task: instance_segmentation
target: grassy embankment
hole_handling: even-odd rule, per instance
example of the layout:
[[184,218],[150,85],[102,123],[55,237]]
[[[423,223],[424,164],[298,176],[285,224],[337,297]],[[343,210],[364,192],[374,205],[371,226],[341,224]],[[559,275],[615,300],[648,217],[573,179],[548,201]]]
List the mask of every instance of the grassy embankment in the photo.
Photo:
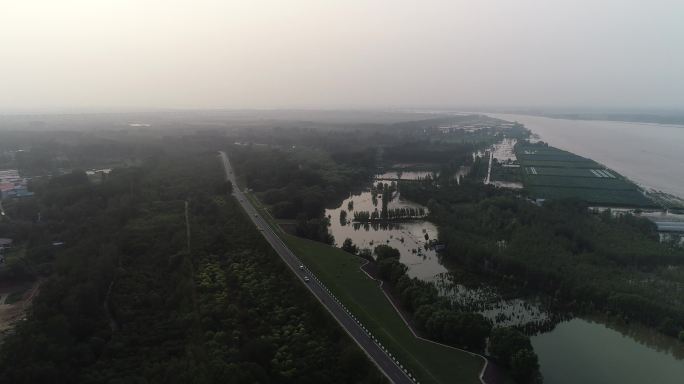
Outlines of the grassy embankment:
[[393,354],[415,374],[421,383],[479,383],[479,375],[483,365],[482,359],[473,355],[425,341],[416,339],[384,295],[377,283],[360,270],[363,259],[322,243],[312,241],[287,234],[280,230],[273,219],[259,202],[249,193],[249,198],[267,219],[294,253],[302,259],[310,269],[363,323],[388,349]]

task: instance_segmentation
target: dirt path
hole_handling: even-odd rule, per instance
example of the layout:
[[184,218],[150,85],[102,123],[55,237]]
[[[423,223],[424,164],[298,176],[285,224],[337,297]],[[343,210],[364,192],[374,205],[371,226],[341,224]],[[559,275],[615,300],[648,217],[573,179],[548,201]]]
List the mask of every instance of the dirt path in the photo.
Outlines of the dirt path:
[[428,339],[420,332],[417,329],[413,323],[412,316],[404,310],[401,304],[394,295],[389,288],[377,275],[377,270],[373,264],[366,260],[365,264],[361,265],[361,270],[373,279],[379,282],[380,287],[389,301],[390,301],[395,309],[416,338],[426,341],[462,351],[482,358],[485,363],[480,374],[480,381],[484,384],[500,384],[505,382],[505,374],[502,368],[485,356],[458,348],[457,348]]

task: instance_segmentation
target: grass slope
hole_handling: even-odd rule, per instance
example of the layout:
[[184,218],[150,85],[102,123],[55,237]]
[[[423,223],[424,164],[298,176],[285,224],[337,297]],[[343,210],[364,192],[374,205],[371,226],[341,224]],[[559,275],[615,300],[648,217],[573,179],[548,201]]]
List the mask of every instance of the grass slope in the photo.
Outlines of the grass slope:
[[471,354],[442,346],[415,338],[375,281],[370,278],[360,269],[363,259],[325,244],[287,234],[280,227],[258,199],[251,194],[245,194],[248,198],[266,219],[287,245],[307,266],[362,322],[382,343],[391,353],[415,375],[420,383],[480,383],[479,375],[484,363],[482,359]]
[[416,339],[379,288],[377,283],[360,270],[363,259],[327,245],[289,235],[282,235],[285,242],[334,293],[371,331],[392,353],[416,375],[421,383],[479,383],[479,374],[483,366],[482,359],[464,352]]

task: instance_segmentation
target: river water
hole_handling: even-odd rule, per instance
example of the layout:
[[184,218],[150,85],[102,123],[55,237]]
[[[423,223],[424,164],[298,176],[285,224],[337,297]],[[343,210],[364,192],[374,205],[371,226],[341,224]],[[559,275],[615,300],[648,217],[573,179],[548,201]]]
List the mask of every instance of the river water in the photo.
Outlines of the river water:
[[506,114],[488,114],[489,116],[509,121],[517,121],[523,124],[542,140],[554,146],[594,160],[618,172],[647,189],[653,189],[684,197],[684,126],[624,122],[557,119],[534,116]]

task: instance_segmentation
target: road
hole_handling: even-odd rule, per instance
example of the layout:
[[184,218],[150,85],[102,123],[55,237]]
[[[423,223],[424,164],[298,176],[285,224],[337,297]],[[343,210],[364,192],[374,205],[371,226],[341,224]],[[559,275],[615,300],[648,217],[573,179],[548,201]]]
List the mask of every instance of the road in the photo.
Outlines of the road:
[[[300,270],[301,262],[283,242],[240,190],[234,178],[234,174],[227,156],[224,152],[220,152],[227,178],[233,185],[233,195],[254,223],[261,231],[263,235],[282,259],[305,286],[330,313],[340,325],[362,349],[370,359],[391,382],[398,384],[408,384],[415,383],[383,349],[378,343],[372,339],[362,326],[331,294],[307,269]],[[310,277],[310,281],[306,282],[304,276]]]

